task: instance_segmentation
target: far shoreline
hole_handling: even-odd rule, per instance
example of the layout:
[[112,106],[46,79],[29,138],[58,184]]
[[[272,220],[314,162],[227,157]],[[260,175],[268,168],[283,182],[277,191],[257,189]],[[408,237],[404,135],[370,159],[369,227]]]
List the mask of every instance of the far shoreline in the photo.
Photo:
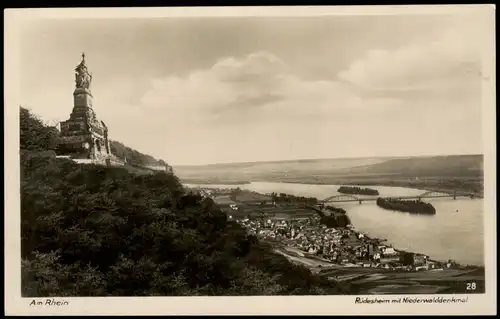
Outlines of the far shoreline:
[[480,193],[473,193],[469,190],[459,189],[454,189],[434,187],[427,187],[424,185],[415,185],[407,183],[402,182],[400,183],[396,182],[384,183],[385,182],[373,183],[364,182],[356,183],[352,182],[346,183],[318,182],[308,181],[278,181],[263,180],[245,181],[229,181],[207,182],[208,181],[201,182],[197,182],[181,180],[183,184],[200,185],[232,185],[248,185],[252,183],[256,183],[260,182],[265,183],[273,183],[296,184],[313,185],[336,186],[342,185],[349,186],[378,187],[380,186],[385,187],[399,187],[419,190],[426,191],[433,191],[449,193],[458,192],[465,192],[473,194],[475,198],[484,199],[484,194]]
[[[434,191],[439,192],[452,193],[455,191],[459,193],[461,192],[465,192],[473,194],[473,193],[467,190],[454,190],[446,188],[427,187],[418,185],[410,185],[402,183],[398,183],[394,184],[390,183],[379,183],[375,184],[367,183],[338,183],[334,184],[330,183],[326,183],[306,182],[283,181],[279,183],[293,184],[316,185],[336,186],[341,185],[352,186],[375,187],[379,186],[386,187],[397,187],[413,189],[425,191]],[[483,199],[484,198],[483,194],[474,193],[474,197]]]

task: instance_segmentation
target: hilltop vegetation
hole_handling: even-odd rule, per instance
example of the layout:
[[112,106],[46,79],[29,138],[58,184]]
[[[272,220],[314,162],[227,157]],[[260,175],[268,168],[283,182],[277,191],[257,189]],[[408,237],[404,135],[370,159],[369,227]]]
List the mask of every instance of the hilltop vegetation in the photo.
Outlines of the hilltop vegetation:
[[163,160],[158,160],[152,156],[144,154],[125,145],[117,141],[110,140],[111,153],[122,160],[126,159],[128,164],[135,165],[143,166],[152,165],[161,165],[165,166],[168,164]]
[[28,109],[21,107],[20,110],[20,150],[40,151],[55,150],[57,146],[58,131],[56,128],[47,126],[42,122],[42,120],[35,115]]
[[25,297],[73,296],[249,295],[330,294],[350,294],[349,288],[314,275],[306,268],[292,264],[284,257],[274,253],[272,247],[247,234],[245,229],[228,218],[211,199],[205,199],[197,194],[187,193],[175,175],[161,172],[149,175],[135,175],[122,168],[77,164],[70,160],[56,158],[50,147],[53,131],[28,112],[21,110],[25,117],[23,121],[36,125],[21,125],[21,226],[22,294]]

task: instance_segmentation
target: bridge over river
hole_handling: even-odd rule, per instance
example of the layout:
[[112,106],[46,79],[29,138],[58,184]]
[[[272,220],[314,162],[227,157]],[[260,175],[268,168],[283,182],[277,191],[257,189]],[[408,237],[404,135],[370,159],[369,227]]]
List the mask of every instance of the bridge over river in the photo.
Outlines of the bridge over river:
[[379,198],[390,199],[415,200],[421,200],[427,198],[451,198],[455,199],[458,197],[467,197],[472,199],[477,196],[472,193],[451,193],[435,191],[428,191],[419,195],[413,196],[402,196],[382,197],[378,196],[374,197],[365,197],[357,196],[349,194],[343,194],[331,196],[324,199],[319,203],[322,204],[337,202],[359,202],[360,204],[365,201],[375,201]]

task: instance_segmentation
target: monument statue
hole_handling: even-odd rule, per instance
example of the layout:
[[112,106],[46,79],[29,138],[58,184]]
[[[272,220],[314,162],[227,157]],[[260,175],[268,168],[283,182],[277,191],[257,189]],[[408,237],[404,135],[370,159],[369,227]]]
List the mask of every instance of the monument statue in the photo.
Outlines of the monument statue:
[[75,70],[75,74],[76,88],[80,88],[89,89],[92,79],[92,75],[88,73],[87,67],[85,64],[85,55],[86,54],[82,53],[82,59],[81,63],[77,66]]

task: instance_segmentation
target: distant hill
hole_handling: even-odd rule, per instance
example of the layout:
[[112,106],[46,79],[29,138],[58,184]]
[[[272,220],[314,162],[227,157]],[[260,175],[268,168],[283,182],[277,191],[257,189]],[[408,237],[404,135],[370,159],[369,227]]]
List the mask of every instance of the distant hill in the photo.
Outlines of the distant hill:
[[322,174],[330,174],[334,172],[340,173],[348,168],[385,162],[390,158],[345,158],[341,159],[318,159],[279,161],[242,163],[215,164],[199,166],[175,166],[176,174],[182,179],[204,179],[229,181],[236,180],[257,180],[285,176],[296,176]]
[[393,159],[380,163],[350,168],[348,173],[361,174],[393,174],[416,177],[421,176],[465,176],[482,174],[483,170],[483,155],[452,155],[450,156],[416,157]]
[[388,176],[403,177],[447,176],[464,177],[482,177],[483,171],[483,155],[454,155],[450,156],[402,157],[354,158],[309,160],[295,161],[267,162],[221,164],[198,166],[176,166],[176,173],[182,181],[200,183],[204,181],[214,183],[228,183],[234,181],[313,181],[324,182],[339,178]]

